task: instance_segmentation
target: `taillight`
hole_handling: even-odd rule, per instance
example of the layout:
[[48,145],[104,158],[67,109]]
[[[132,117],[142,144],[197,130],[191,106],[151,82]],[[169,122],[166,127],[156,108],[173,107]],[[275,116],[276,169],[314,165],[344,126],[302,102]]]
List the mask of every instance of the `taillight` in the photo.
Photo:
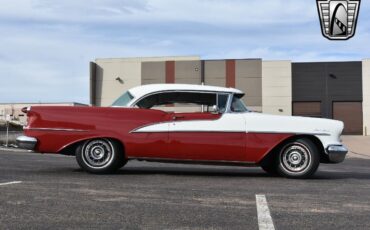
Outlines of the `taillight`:
[[22,112],[27,114],[28,111],[30,111],[30,107],[25,107],[21,109]]
[[20,110],[24,113],[27,113],[28,111],[28,107],[24,107]]
[[21,109],[22,112],[26,114],[27,117],[25,126],[27,127],[29,124],[30,118],[29,114],[30,116],[29,112],[31,109],[30,105],[29,107],[25,107]]

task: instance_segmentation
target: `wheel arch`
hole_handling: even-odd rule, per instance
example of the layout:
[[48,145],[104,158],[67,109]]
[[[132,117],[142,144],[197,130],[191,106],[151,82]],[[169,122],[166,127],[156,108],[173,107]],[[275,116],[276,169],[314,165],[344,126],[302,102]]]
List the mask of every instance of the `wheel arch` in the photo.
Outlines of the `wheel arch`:
[[74,156],[78,147],[85,142],[89,140],[100,139],[106,139],[111,140],[119,144],[122,150],[122,154],[125,154],[125,146],[123,142],[119,139],[115,137],[107,136],[96,136],[92,137],[89,137],[77,140],[62,147],[62,148],[57,152],[64,155],[67,155]]
[[320,139],[314,135],[304,134],[298,134],[300,135],[295,135],[287,138],[283,140],[280,142],[267,153],[258,163],[260,165],[264,165],[268,164],[273,161],[278,154],[279,149],[286,144],[292,141],[299,139],[305,138],[310,140],[315,144],[319,151],[320,159],[320,163],[324,163],[328,162],[328,159],[326,154],[325,153],[324,147]]

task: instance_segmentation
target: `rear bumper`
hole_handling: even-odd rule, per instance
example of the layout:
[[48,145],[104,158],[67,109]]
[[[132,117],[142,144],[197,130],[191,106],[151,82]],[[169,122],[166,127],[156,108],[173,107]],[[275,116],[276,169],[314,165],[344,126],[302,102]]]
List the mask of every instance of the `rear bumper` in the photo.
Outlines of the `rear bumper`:
[[20,148],[30,150],[34,150],[37,143],[37,139],[33,137],[23,136],[19,136],[16,140],[17,146]]
[[348,151],[348,149],[343,145],[329,145],[326,150],[330,163],[338,163],[343,162]]

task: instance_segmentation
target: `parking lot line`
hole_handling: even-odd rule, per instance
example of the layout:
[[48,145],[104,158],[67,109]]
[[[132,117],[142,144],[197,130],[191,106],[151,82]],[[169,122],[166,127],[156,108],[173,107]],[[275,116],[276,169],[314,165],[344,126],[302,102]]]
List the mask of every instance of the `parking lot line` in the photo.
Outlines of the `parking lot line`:
[[0,183],[0,186],[9,185],[14,184],[18,184],[23,182],[21,181],[12,181],[10,182]]
[[257,210],[258,222],[259,230],[273,230],[275,229],[271,215],[269,209],[265,195],[260,194],[256,194],[256,202]]

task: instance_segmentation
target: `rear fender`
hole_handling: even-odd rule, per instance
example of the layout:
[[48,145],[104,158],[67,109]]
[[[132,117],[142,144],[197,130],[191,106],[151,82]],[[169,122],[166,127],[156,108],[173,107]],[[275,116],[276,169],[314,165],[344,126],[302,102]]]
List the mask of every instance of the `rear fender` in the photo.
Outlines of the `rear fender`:
[[124,150],[124,145],[120,139],[114,136],[100,136],[96,135],[96,136],[85,137],[80,139],[78,139],[65,145],[58,150],[57,152],[64,155],[75,155],[75,151],[79,145],[83,144],[85,141],[95,139],[109,139],[114,140],[121,144]]

